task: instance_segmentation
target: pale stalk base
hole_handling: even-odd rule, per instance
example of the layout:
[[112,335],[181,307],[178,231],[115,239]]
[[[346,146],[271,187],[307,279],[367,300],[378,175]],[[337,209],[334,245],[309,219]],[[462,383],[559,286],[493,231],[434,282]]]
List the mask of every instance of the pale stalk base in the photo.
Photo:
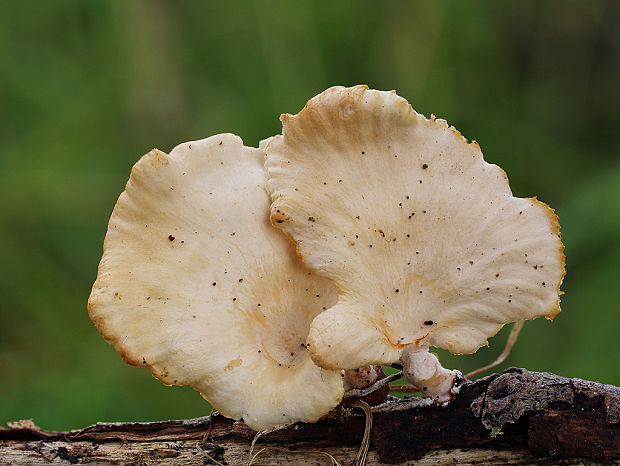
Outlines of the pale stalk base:
[[455,380],[460,376],[458,371],[449,370],[442,367],[436,355],[429,352],[427,348],[421,349],[417,348],[414,350],[405,350],[401,357],[404,378],[418,390],[423,396],[432,398],[435,401],[441,403],[446,402],[452,399],[454,394],[453,388]]

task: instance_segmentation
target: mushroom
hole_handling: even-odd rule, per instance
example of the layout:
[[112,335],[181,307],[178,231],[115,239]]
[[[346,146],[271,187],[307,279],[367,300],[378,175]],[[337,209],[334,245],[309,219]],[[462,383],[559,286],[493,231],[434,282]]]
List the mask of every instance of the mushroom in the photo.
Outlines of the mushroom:
[[[348,403],[349,399],[358,399],[365,402],[370,406],[376,406],[385,402],[388,398],[390,391],[389,380],[385,380],[387,376],[380,365],[373,365],[350,370],[342,370],[345,394],[343,403]],[[393,379],[400,377],[397,375],[393,375]]]
[[332,87],[310,100],[298,115],[282,114],[283,133],[265,145],[272,223],[296,240],[301,258],[318,274],[333,281],[339,290],[339,303],[314,318],[307,338],[313,360],[322,367],[348,369],[403,360],[405,376],[417,387],[426,387],[439,402],[450,398],[449,388],[458,373],[444,369],[428,350],[432,345],[459,354],[474,352],[507,323],[544,316],[551,319],[559,312],[560,285],[565,272],[559,222],[553,210],[535,198],[513,198],[505,172],[497,166],[485,162],[477,142],[468,143],[455,128],[432,116],[428,119],[414,111],[407,101],[393,92],[370,90],[364,85],[350,88]]
[[314,422],[336,406],[343,396],[343,384],[340,371],[325,370],[313,364],[306,347],[306,338],[312,318],[337,301],[337,291],[328,281],[311,273],[296,257],[294,244],[271,226],[269,218],[269,199],[265,190],[264,151],[243,146],[241,139],[231,134],[224,134],[176,146],[169,155],[155,149],[143,157],[133,168],[130,179],[112,214],[104,245],[104,253],[89,301],[89,314],[102,335],[130,365],[147,367],[157,379],[168,385],[188,385],[196,389],[224,416],[241,419],[256,430],[297,421]]
[[381,379],[385,378],[385,373],[380,365],[374,365],[359,368],[352,370],[347,370],[343,371],[344,390],[347,391],[354,389],[359,390],[368,388]]

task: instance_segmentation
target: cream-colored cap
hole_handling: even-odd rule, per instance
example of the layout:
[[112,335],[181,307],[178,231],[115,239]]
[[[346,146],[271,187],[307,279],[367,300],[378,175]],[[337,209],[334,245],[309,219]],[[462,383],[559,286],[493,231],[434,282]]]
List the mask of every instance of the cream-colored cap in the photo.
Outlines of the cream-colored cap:
[[328,281],[311,274],[296,257],[294,245],[270,224],[268,195],[265,190],[264,154],[261,150],[245,147],[238,136],[223,134],[177,146],[169,155],[154,149],[136,164],[111,216],[98,275],[89,300],[89,313],[100,332],[129,364],[146,367],[164,384],[189,385],[198,390],[223,415],[237,419],[242,418],[251,427],[258,430],[279,424],[315,421],[336,406],[344,394],[340,371],[324,370],[314,365],[306,349],[306,339],[311,321],[318,314],[335,303],[338,294]]
[[370,90],[364,85],[350,88],[332,87],[310,100],[298,115],[282,115],[283,133],[265,144],[272,223],[296,240],[301,258],[320,275],[332,280],[340,291],[338,304],[314,318],[308,340],[314,361],[323,367],[351,369],[396,361],[404,349],[413,350],[435,346],[457,353],[473,353],[506,323],[543,316],[553,318],[559,311],[560,285],[565,272],[559,222],[552,209],[535,199],[513,198],[505,172],[497,166],[485,162],[477,142],[469,143],[442,119],[428,119],[414,111],[406,100],[394,93]]

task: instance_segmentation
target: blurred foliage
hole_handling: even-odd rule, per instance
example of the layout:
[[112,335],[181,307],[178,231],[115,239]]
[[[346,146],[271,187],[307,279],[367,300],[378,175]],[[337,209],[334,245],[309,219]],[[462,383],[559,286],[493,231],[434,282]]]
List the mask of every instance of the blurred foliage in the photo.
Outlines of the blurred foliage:
[[[310,97],[332,85],[365,83],[377,89],[397,89],[419,112],[445,118],[468,138],[479,140],[487,160],[504,167],[516,196],[537,196],[557,209],[563,227],[568,273],[564,285],[563,311],[553,324],[542,319],[527,324],[508,362],[503,363],[620,385],[617,336],[620,325],[618,273],[620,262],[620,1],[383,1],[242,1],[217,2],[32,0],[1,3],[0,17],[0,297],[0,423],[28,417],[46,429],[73,429],[98,421],[143,420],[191,417],[208,414],[211,408],[191,388],[166,388],[142,369],[127,366],[101,338],[87,316],[86,303],[96,271],[109,215],[135,161],[154,146],[167,151],[178,143],[222,132],[238,133],[248,146],[280,131],[279,113],[299,111]],[[508,328],[475,355],[459,357],[441,353],[444,365],[467,371],[491,361],[502,349]]]

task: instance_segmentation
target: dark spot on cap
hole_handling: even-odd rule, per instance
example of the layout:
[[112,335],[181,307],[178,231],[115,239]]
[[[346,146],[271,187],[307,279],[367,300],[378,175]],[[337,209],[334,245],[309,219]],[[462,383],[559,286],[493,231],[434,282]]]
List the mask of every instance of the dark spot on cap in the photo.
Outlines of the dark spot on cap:
[[426,163],[422,165],[422,169],[427,169],[428,167],[428,163],[427,165]]
[[172,235],[169,235],[168,238],[170,241],[174,241],[175,239],[176,238]]
[[315,222],[316,221],[314,217],[310,216],[309,218],[308,216],[308,221],[313,222]]
[[435,323],[431,320],[428,320],[423,323],[426,325],[432,325]]

